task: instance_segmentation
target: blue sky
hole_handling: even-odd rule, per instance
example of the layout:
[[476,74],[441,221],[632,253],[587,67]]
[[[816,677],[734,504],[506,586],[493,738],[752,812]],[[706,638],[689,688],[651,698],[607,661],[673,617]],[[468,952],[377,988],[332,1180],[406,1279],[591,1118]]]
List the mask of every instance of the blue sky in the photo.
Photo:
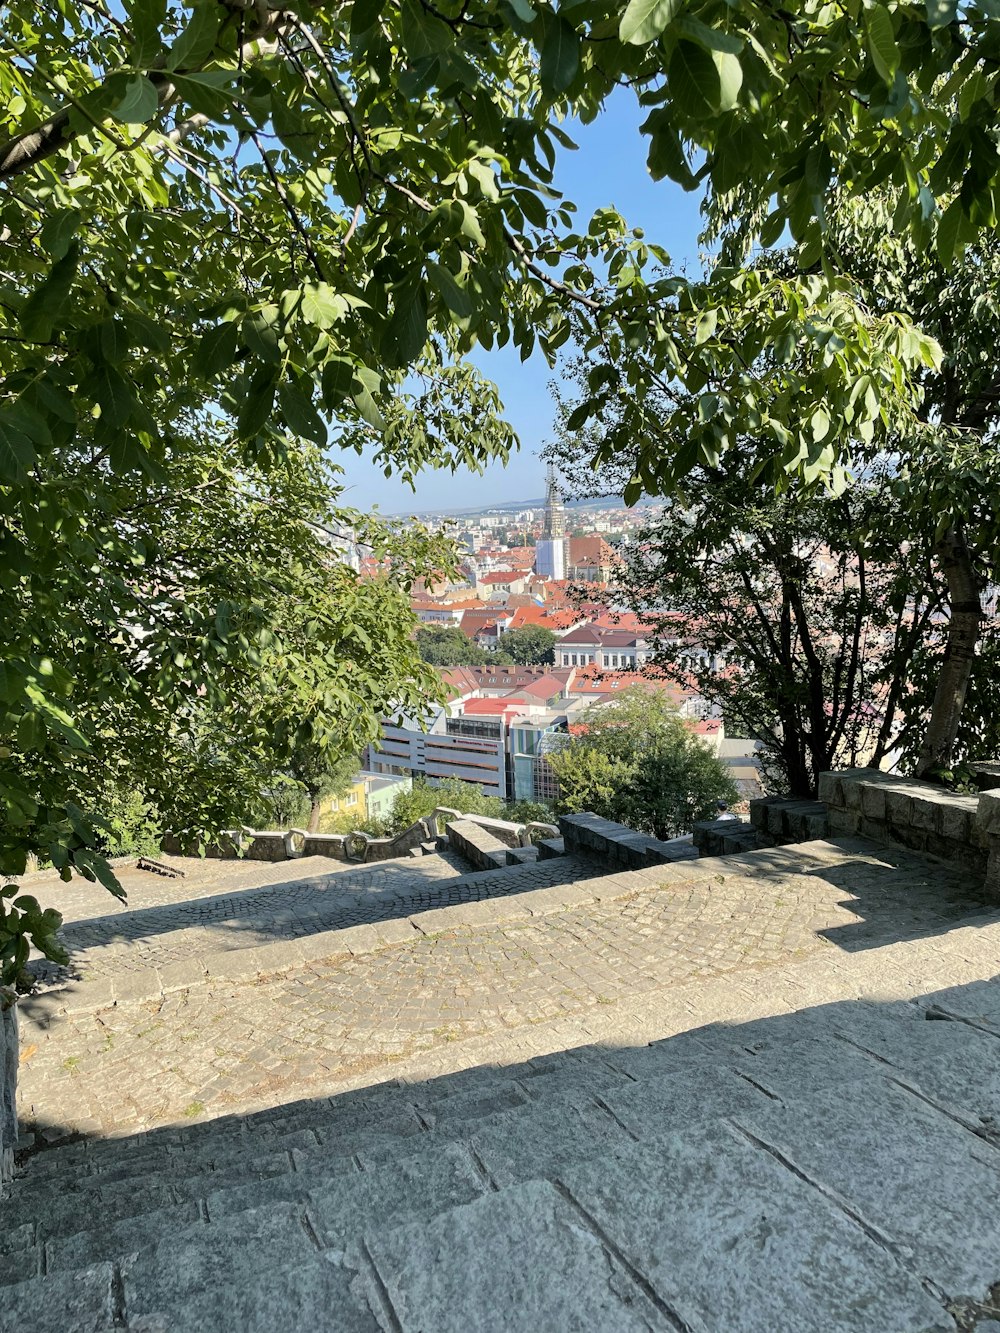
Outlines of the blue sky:
[[[418,482],[415,495],[409,487],[385,478],[367,459],[344,455],[336,459],[345,468],[346,503],[367,510],[377,505],[385,513],[438,508],[453,508],[540,496],[543,492],[543,469],[536,453],[551,434],[553,406],[548,387],[552,373],[538,352],[523,365],[515,348],[480,353],[477,363],[498,385],[508,418],[521,438],[521,451],[504,467],[495,465],[480,476],[471,472],[428,472]],[[596,208],[613,204],[632,225],[644,227],[648,239],[665,247],[676,264],[698,260],[699,193],[687,194],[671,181],[652,182],[646,170],[646,142],[637,130],[645,114],[631,93],[620,90],[609,102],[605,112],[592,125],[567,125],[567,129],[578,145],[578,151],[560,150],[554,185],[579,207],[578,217],[587,220]]]

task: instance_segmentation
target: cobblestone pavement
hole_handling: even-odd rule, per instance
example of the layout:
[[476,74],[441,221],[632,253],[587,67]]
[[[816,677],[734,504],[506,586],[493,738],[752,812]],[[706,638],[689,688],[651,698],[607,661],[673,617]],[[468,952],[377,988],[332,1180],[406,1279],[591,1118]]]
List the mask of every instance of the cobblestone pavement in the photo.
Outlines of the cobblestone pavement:
[[117,876],[128,897],[124,904],[112,896],[103,886],[77,878],[67,884],[54,875],[42,873],[25,881],[25,887],[47,906],[56,906],[67,924],[101,918],[119,918],[147,908],[158,909],[218,895],[269,888],[283,890],[307,883],[316,888],[368,888],[403,877],[443,878],[467,872],[468,864],[447,848],[437,854],[361,865],[344,863],[322,856],[304,857],[293,861],[271,862],[244,859],[232,860],[160,855],[161,862],[184,873],[176,878],[127,866],[118,869]]
[[977,906],[961,873],[901,851],[851,849],[850,844],[809,844],[806,848],[694,863],[688,880],[677,866],[661,887],[650,887],[650,872],[614,877],[618,884],[633,877],[638,889],[629,898],[483,926],[461,925],[461,907],[452,908],[455,928],[359,957],[334,956],[252,984],[208,982],[148,1003],[53,1018],[48,1027],[30,1022],[31,1001],[23,1005],[21,1117],[104,1132],[220,1113],[238,1106],[274,1104],[325,1088],[389,1077],[400,1064],[429,1067],[469,1041],[496,1058],[547,1024],[577,1025],[584,1032],[619,1006],[660,1009],[677,993],[724,975],[745,1001],[779,963],[822,967],[825,957],[901,950],[911,941],[946,949],[949,932],[997,931],[1000,912]]
[[200,896],[71,923],[62,929],[61,938],[70,951],[73,975],[90,981],[125,971],[163,967],[214,951],[247,948],[336,929],[385,921],[429,910],[520,893],[557,884],[570,883],[600,872],[592,863],[576,858],[563,858],[498,871],[470,872],[454,857],[431,855],[419,859],[386,862],[352,870],[324,873],[292,878],[287,864],[283,881],[235,892],[217,884],[214,893],[205,888]]

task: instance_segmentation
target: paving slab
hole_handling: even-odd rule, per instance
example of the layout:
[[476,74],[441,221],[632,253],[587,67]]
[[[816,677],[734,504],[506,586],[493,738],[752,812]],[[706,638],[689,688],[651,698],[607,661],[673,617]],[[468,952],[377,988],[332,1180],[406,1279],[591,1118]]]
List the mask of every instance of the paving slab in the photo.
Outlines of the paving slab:
[[114,1270],[111,1264],[101,1264],[90,1268],[38,1278],[4,1287],[1,1293],[0,1316],[4,1330],[29,1330],[33,1333],[106,1333],[114,1324]]
[[827,1333],[863,1333],[892,1329],[896,1333],[922,1333],[947,1327],[941,1307],[889,1252],[818,1191],[723,1125],[710,1125],[652,1143],[611,1148],[605,1159],[566,1170],[560,1180],[594,1225],[688,1327],[730,1333],[794,1333],[821,1328]]
[[952,1295],[971,1294],[984,1298],[1000,1272],[1000,1153],[916,1097],[885,1079],[815,1089],[805,1080],[799,1097],[737,1116],[739,1122],[855,1210],[892,1239],[905,1266]]
[[[633,1333],[666,1330],[676,1333],[676,1326],[600,1239],[582,1224],[578,1214],[548,1182],[534,1182],[489,1195],[466,1207],[453,1209],[428,1224],[412,1224],[367,1237],[368,1248],[401,1333],[467,1333],[471,1330],[505,1330],[509,1333],[581,1333],[585,1330]],[[503,1264],[492,1261],[501,1252]]]

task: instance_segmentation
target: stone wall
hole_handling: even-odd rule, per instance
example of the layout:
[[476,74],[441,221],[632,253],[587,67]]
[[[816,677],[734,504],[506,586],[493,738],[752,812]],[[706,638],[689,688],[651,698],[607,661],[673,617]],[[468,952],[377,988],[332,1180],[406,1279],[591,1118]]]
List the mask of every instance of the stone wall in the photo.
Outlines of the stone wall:
[[693,844],[685,840],[663,841],[590,813],[561,816],[558,821],[566,853],[592,856],[615,868],[638,869],[694,858],[696,854]]
[[994,882],[991,892],[1000,895],[1000,863],[991,870],[991,860],[998,860],[993,843],[1000,847],[1000,796],[991,791],[968,795],[951,792],[927,782],[900,777],[873,769],[859,769],[821,774],[818,793],[828,807],[831,834],[856,834],[925,852],[968,869],[971,878],[982,885],[989,869]]
[[757,835],[760,846],[781,846],[826,838],[829,832],[828,811],[825,802],[778,796],[770,796],[750,801],[750,823]]
[[19,1054],[18,1041],[17,1008],[14,1003],[2,1009],[2,992],[0,992],[0,1185],[11,1178],[13,1166],[13,1153],[17,1135],[16,1089]]

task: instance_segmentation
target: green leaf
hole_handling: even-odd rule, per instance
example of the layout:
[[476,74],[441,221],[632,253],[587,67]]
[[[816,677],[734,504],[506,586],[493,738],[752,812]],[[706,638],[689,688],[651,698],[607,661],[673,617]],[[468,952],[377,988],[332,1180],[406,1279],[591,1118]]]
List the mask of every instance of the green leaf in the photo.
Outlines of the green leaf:
[[287,424],[292,432],[323,445],[327,443],[328,434],[326,426],[310,399],[292,382],[284,381],[278,389],[278,401]]
[[410,287],[398,292],[394,312],[385,329],[381,343],[382,352],[389,364],[396,367],[405,367],[414,361],[422,350],[427,340],[427,313],[426,302],[422,287]]
[[577,32],[563,17],[557,16],[548,23],[541,49],[539,73],[543,91],[552,96],[566,91],[577,74],[580,61],[580,44]]
[[329,360],[323,368],[322,379],[323,400],[326,407],[330,410],[336,409],[346,397],[351,394],[356,375],[355,365],[346,358],[335,357]]
[[894,81],[896,71],[899,65],[900,55],[896,41],[892,19],[887,9],[880,3],[865,11],[865,19],[868,37],[868,49],[877,72],[882,80],[887,86],[891,86]]
[[460,286],[454,275],[445,266],[429,260],[426,266],[428,276],[450,312],[460,319],[465,319],[472,315],[474,307],[471,297],[466,288]]
[[275,371],[271,368],[267,366],[257,371],[251,381],[237,418],[237,427],[241,439],[250,439],[256,436],[266,423],[271,415],[276,387]]
[[668,177],[680,184],[686,191],[697,187],[697,180],[687,161],[680,136],[674,124],[674,119],[670,109],[658,108],[641,125],[641,131],[651,136],[647,162],[649,172],[654,181]]
[[818,407],[813,413],[810,419],[810,426],[813,438],[817,443],[825,439],[830,431],[831,425],[830,417],[823,407]]
[[955,198],[946,210],[938,222],[936,245],[939,260],[948,269],[954,260],[963,219],[963,210],[960,198]]
[[126,5],[133,42],[131,53],[132,63],[135,68],[150,68],[160,55],[162,47],[161,32],[166,16],[166,0],[128,0]]
[[36,461],[36,455],[29,439],[12,421],[8,412],[0,411],[0,477],[10,481],[25,481],[27,471]]
[[630,0],[619,24],[619,38],[622,43],[637,45],[646,45],[657,39],[683,8],[686,0]]
[[743,80],[743,71],[739,59],[734,55],[727,52],[713,51],[712,56],[719,74],[719,99],[716,108],[721,111],[729,111],[736,107]]
[[99,362],[82,386],[86,390],[90,390],[101,408],[101,420],[104,425],[114,427],[122,425],[130,417],[133,407],[133,391],[130,383],[111,363]]
[[352,35],[368,32],[375,26],[385,6],[386,0],[356,0],[351,9],[350,30]]
[[386,423],[374,400],[371,393],[367,387],[363,386],[352,395],[354,402],[360,414],[365,421],[380,433],[385,431]]
[[678,36],[688,37],[708,50],[725,52],[736,55],[741,53],[745,45],[743,39],[718,28],[714,28],[694,18],[683,16],[676,21],[674,29]]
[[513,11],[522,22],[529,24],[533,22],[537,15],[536,11],[530,3],[526,0],[508,0]]
[[150,80],[143,75],[137,75],[128,80],[125,94],[110,113],[116,121],[127,124],[140,124],[152,119],[159,109],[159,96],[156,88]]
[[954,22],[957,16],[957,0],[926,0],[926,10],[930,29],[937,29],[945,27]]
[[77,270],[79,254],[79,243],[74,240],[69,245],[63,257],[55,262],[44,280],[27,299],[20,312],[20,320],[22,331],[29,340],[48,341],[51,336],[55,322],[67,302]]
[[167,68],[173,70],[189,70],[196,69],[205,63],[214,50],[218,38],[220,26],[227,13],[223,6],[212,0],[200,0],[189,23],[172,46],[167,61]]
[[[32,711],[22,714],[17,730],[17,745],[19,750],[26,753],[40,749],[44,745],[46,734],[43,722],[38,713]],[[15,902],[15,906],[23,905],[24,900],[20,899]]]
[[66,254],[81,221],[81,214],[78,209],[64,208],[54,210],[43,225],[39,238],[42,248],[55,260],[62,259]]
[[304,319],[322,329],[330,328],[346,314],[348,307],[346,301],[331,287],[326,282],[303,286],[302,293],[301,312]]
[[568,416],[565,423],[565,428],[570,431],[575,431],[580,429],[584,425],[591,415],[592,404],[589,399],[583,403],[578,405]]
[[213,376],[232,365],[237,356],[239,327],[233,322],[224,322],[207,331],[200,340],[197,355],[197,363],[202,372],[209,376]]
[[718,308],[711,308],[702,312],[696,321],[695,334],[695,345],[702,345],[715,335],[718,322]]
[[677,44],[668,64],[668,85],[671,97],[682,112],[699,119],[713,115],[718,109],[720,101],[720,74],[712,54],[699,45],[683,38]]
[[416,0],[404,0],[401,9],[401,27],[404,47],[411,60],[417,61],[437,54],[454,45],[455,38],[449,26],[431,14]]

